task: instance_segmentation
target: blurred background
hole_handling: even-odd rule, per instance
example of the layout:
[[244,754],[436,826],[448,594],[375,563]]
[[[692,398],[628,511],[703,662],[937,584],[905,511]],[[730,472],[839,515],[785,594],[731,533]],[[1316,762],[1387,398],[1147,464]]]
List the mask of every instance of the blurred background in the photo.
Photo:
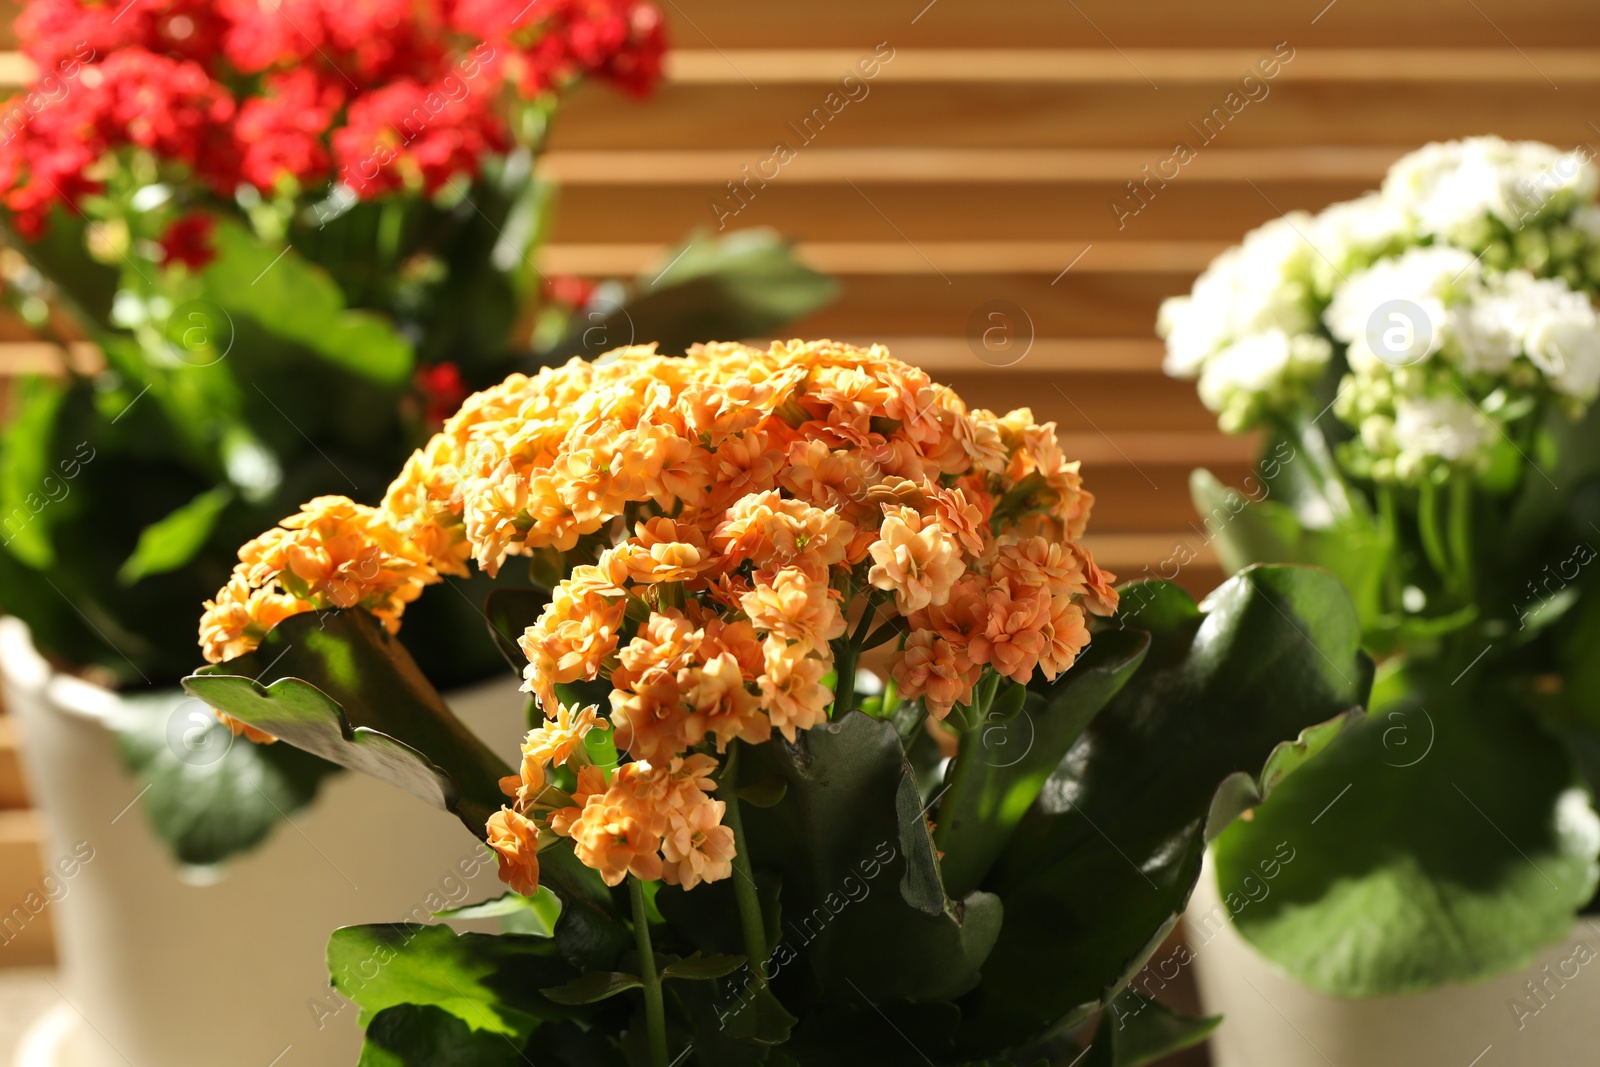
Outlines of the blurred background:
[[[695,227],[712,233],[765,226],[797,242],[800,260],[840,281],[838,298],[785,333],[880,343],[954,387],[971,405],[1003,410],[1028,404],[1039,421],[1054,420],[1098,500],[1088,542],[1098,560],[1124,578],[1161,575],[1202,593],[1221,578],[1189,502],[1187,471],[1202,464],[1234,483],[1245,476],[1254,442],[1220,435],[1188,383],[1163,378],[1155,309],[1250,228],[1293,209],[1316,209],[1374,187],[1391,161],[1425,141],[1481,134],[1600,146],[1600,19],[1584,0],[1239,0],[1210,4],[1100,0],[813,0],[805,5],[728,0],[662,0],[671,42],[664,81],[646,107],[606,92],[580,93],[561,118],[541,164],[562,198],[541,269],[596,280],[639,276]],[[0,902],[19,898],[40,881],[40,823],[30,811],[12,720],[0,714]],[[49,913],[0,950],[0,1064],[26,1021],[52,1001]],[[35,337],[18,317],[0,317],[0,411],[14,377],[97,357]],[[27,62],[12,50],[13,5],[0,6],[0,86],[17,87],[30,75]]]

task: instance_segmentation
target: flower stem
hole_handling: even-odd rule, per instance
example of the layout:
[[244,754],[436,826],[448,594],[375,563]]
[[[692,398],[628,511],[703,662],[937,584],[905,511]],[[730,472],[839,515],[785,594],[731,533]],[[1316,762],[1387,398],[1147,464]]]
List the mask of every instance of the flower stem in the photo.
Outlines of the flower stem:
[[1430,565],[1444,586],[1453,591],[1455,584],[1453,569],[1440,531],[1438,489],[1431,478],[1425,477],[1419,488],[1418,513],[1418,530],[1424,551]]
[[841,714],[850,710],[854,703],[855,695],[855,678],[859,652],[856,646],[848,641],[837,641],[834,648],[837,677],[831,718],[836,718]]
[[[970,776],[970,768],[978,758],[984,724],[1000,682],[1000,676],[992,670],[988,670],[974,689],[972,704],[966,709],[962,719],[962,730],[958,750],[949,775],[949,783],[939,807],[941,814],[954,798],[960,795],[966,781]],[[949,820],[940,817],[935,824],[934,842],[942,851],[946,846],[953,826]]]
[[763,968],[769,959],[762,910],[750,860],[742,820],[741,803],[734,791],[737,787],[737,766],[741,744],[736,740],[731,745],[725,772],[722,779],[729,791],[726,800],[725,821],[734,834],[735,852],[732,861],[734,872],[734,888],[748,964],[760,985],[765,983]]
[[640,969],[644,988],[649,1048],[652,1067],[669,1067],[664,1005],[661,981],[656,969],[648,922],[642,882],[636,877],[628,876],[628,882]]
[[1455,575],[1462,595],[1470,600],[1476,583],[1472,563],[1472,487],[1470,477],[1462,472],[1456,472],[1452,480],[1449,504],[1449,546]]

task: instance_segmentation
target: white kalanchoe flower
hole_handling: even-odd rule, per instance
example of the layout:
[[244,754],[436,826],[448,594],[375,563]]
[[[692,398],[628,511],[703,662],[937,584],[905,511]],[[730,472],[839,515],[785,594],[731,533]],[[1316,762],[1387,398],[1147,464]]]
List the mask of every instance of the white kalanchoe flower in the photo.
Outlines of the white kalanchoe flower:
[[1482,460],[1497,431],[1480,409],[1463,397],[1443,395],[1430,397],[1404,397],[1397,402],[1390,432],[1397,451],[1395,458],[1395,474],[1400,481],[1413,481],[1426,471],[1432,460],[1441,460],[1465,466],[1475,466]]
[[1454,142],[1430,144],[1404,157],[1391,167],[1381,194],[1413,219],[1417,235],[1474,247],[1484,240],[1486,220],[1493,218],[1513,232],[1544,212],[1570,212],[1573,204],[1594,199],[1600,178],[1584,155],[1536,142],[1509,142],[1496,137],[1477,137]]
[[1239,432],[1264,421],[1295,420],[1321,408],[1314,390],[1338,355],[1348,367],[1331,407],[1357,434],[1341,448],[1343,457],[1362,478],[1415,480],[1428,462],[1477,469],[1487,455],[1480,430],[1514,435],[1525,420],[1552,406],[1575,418],[1600,394],[1600,323],[1589,297],[1600,285],[1600,174],[1582,151],[1566,152],[1548,145],[1483,137],[1425,146],[1396,162],[1379,192],[1330,207],[1315,218],[1299,211],[1262,226],[1212,263],[1187,295],[1163,303],[1157,330],[1167,343],[1165,368],[1172,376],[1197,379],[1199,396],[1227,432]]
[[1381,256],[1399,247],[1408,237],[1409,221],[1404,211],[1379,193],[1371,193],[1355,200],[1333,204],[1314,219],[1309,232],[1318,256],[1312,267],[1317,283],[1317,291],[1324,299],[1349,275],[1364,269]]
[[1201,396],[1210,409],[1228,414],[1224,423],[1240,423],[1228,429],[1243,429],[1254,416],[1260,396],[1278,391],[1290,374],[1298,382],[1318,372],[1329,356],[1329,347],[1295,340],[1316,333],[1317,305],[1312,292],[1312,262],[1318,255],[1304,235],[1313,221],[1302,212],[1267,223],[1246,236],[1244,243],[1220,255],[1197,280],[1190,295],[1165,300],[1158,316],[1158,331],[1168,344],[1164,367],[1169,376],[1202,379]]
[[1336,293],[1323,319],[1333,337],[1348,345],[1347,358],[1353,370],[1375,374],[1381,366],[1402,367],[1417,364],[1442,349],[1451,336],[1448,306],[1479,281],[1477,263],[1470,254],[1450,247],[1425,247],[1409,250],[1397,258],[1380,261],[1367,270],[1350,277]]

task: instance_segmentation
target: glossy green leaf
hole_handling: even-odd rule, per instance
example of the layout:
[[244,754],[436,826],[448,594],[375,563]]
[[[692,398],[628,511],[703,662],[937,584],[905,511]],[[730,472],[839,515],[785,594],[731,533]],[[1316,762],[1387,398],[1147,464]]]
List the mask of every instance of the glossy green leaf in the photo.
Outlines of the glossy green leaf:
[[1053,774],[996,867],[990,883],[1003,901],[1006,920],[979,989],[963,1002],[968,1014],[963,1044],[975,1055],[1017,1046],[1091,1015],[1135,973],[1175,923],[1199,875],[1208,819],[1220,787],[1238,772],[1258,776],[1280,744],[1363,703],[1371,683],[1371,663],[1360,653],[1357,615],[1336,579],[1325,571],[1298,567],[1256,567],[1231,579],[1198,606],[1169,583],[1137,583],[1123,588],[1121,620],[1150,633],[1151,647],[1142,667],[1093,721]]
[[141,532],[134,551],[119,569],[118,578],[124,585],[132,585],[147,576],[167,572],[189,563],[204,546],[221,514],[233,497],[233,491],[227,486],[218,486],[202,493],[158,522],[145,527]]
[[1099,633],[1079,660],[1052,684],[1041,681],[1026,691],[1026,699],[1010,715],[997,709],[980,725],[965,762],[953,762],[949,797],[937,810],[943,856],[940,864],[947,892],[958,897],[978,888],[1049,777],[1088,724],[1135,672],[1149,647],[1148,636],[1139,632],[1110,630]]
[[661,971],[662,979],[707,980],[725,977],[742,968],[747,960],[744,956],[721,954],[702,955],[697,953],[689,957],[669,963]]
[[364,610],[304,613],[275,626],[256,651],[234,660],[200,669],[183,683],[191,694],[257,728],[336,763],[381,778],[454,813],[481,839],[485,820],[504,803],[497,781],[513,771],[454,717],[397,638],[389,634]]
[[285,817],[299,811],[312,800],[323,778],[339,768],[288,744],[258,745],[231,734],[199,700],[166,696],[130,696],[121,701],[111,727],[129,769],[144,786],[139,808],[179,863],[199,866],[217,864],[262,842]]
[[1111,1055],[1108,1061],[1116,1067],[1145,1067],[1205,1041],[1223,1021],[1221,1016],[1191,1017],[1179,1014],[1161,1002],[1127,989],[1111,1002],[1096,1029],[1094,1043],[1109,1045]]
[[378,1012],[367,1027],[363,1049],[357,1067],[525,1067],[528,1061],[519,1044],[499,1033],[474,1030],[454,1015],[431,1005],[401,1004]]
[[[1388,995],[1478,979],[1527,964],[1539,947],[1569,934],[1575,913],[1592,899],[1600,873],[1600,823],[1571,755],[1490,676],[1456,687],[1446,678],[1406,671],[1380,687],[1370,720],[1334,740],[1326,751],[1278,783],[1251,821],[1237,823],[1220,836],[1215,846],[1219,890],[1243,936],[1308,987],[1341,996]],[[1284,841],[1295,851],[1262,898],[1255,900],[1259,866]]]
[[508,892],[497,898],[471,905],[434,912],[433,917],[446,920],[472,920],[496,918],[503,920],[506,932],[547,937],[552,936],[561,911],[560,899],[547,887],[542,885],[533,896],[527,896],[514,892]]
[[624,972],[594,971],[580,976],[562,985],[543,988],[541,992],[546,998],[558,1004],[569,1005],[581,1005],[599,1002],[627,991],[644,987],[640,976]]
[[383,1010],[405,1004],[434,1006],[456,1017],[472,1029],[521,1040],[543,1021],[569,1017],[569,1012],[539,994],[541,987],[561,985],[576,975],[548,939],[512,935],[456,934],[445,926],[400,923],[345,927],[334,932],[328,944],[327,963],[335,990],[359,1006],[364,1026]]
[[1394,546],[1363,510],[1337,519],[1330,515],[1325,526],[1309,526],[1288,502],[1268,498],[1254,501],[1237,489],[1225,486],[1203,467],[1191,473],[1190,486],[1194,507],[1203,518],[1210,541],[1225,569],[1232,574],[1256,563],[1301,563],[1324,567],[1338,576],[1353,600],[1365,628],[1369,631],[1384,626],[1382,589],[1393,558]]
[[778,870],[783,878],[784,942],[814,977],[818,987],[836,995],[851,987],[872,1000],[941,1000],[971,989],[1000,930],[1001,908],[996,897],[977,891],[958,901],[948,900],[938,879],[936,854],[913,778],[893,724],[852,711],[834,722],[804,732],[794,747],[778,739],[746,749],[740,780],[781,777],[789,786],[782,801],[769,809],[749,808],[744,815],[755,863]]

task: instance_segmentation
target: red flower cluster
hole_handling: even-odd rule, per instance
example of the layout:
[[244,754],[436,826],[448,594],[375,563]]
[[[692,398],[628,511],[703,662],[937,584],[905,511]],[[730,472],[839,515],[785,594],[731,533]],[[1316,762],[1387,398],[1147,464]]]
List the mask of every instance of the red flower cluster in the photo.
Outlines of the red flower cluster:
[[475,177],[484,154],[507,150],[512,138],[501,104],[507,90],[525,96],[562,91],[582,76],[600,78],[634,95],[646,95],[660,77],[665,40],[660,12],[650,0],[533,0],[525,5],[486,0],[31,0],[16,24],[22,47],[41,72],[32,90],[0,107],[0,190],[23,232],[37,233],[54,203],[71,205],[100,188],[91,168],[107,154],[128,148],[144,149],[220,196],[230,197],[241,181],[270,192],[287,180],[305,189],[336,180],[363,198],[403,189],[436,190],[458,174]]

